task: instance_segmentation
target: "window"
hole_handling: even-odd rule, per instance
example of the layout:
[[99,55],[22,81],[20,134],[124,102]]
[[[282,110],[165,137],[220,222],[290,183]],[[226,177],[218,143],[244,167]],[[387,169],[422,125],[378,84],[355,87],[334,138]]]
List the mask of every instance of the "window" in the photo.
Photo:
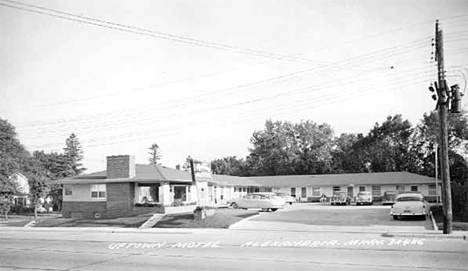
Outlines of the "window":
[[72,196],[73,194],[72,186],[70,185],[65,185],[64,188],[64,196]]
[[359,192],[362,192],[366,191],[366,187],[364,186],[359,186]]
[[381,196],[381,186],[372,186],[372,195],[375,196]]
[[255,189],[255,192],[259,192],[259,188],[257,186]]
[[302,198],[306,198],[307,196],[307,191],[306,187],[302,187],[301,190],[301,196]]
[[237,192],[237,187],[234,187],[234,192]]
[[428,187],[428,195],[432,196],[436,196],[437,195],[436,190],[436,185],[434,184],[430,184]]
[[396,185],[396,190],[399,191],[405,191],[405,187],[401,185]]
[[296,189],[297,188],[293,187],[291,189],[291,195],[294,196],[296,195]]
[[320,187],[312,187],[312,196],[321,196],[320,193]]
[[416,192],[418,191],[418,186],[411,186],[411,191]]
[[106,197],[106,185],[104,184],[101,184],[97,185],[91,185],[91,198],[94,199],[105,199]]
[[341,187],[339,186],[333,186],[333,192],[340,192],[341,191]]

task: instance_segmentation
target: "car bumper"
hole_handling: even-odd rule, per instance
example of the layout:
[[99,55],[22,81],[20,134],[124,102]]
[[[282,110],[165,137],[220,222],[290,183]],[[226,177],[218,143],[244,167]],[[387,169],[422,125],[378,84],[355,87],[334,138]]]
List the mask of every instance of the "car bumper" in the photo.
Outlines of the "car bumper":
[[412,211],[408,212],[402,211],[393,211],[393,209],[390,213],[391,216],[397,215],[400,216],[419,216],[426,215],[429,214],[425,211]]
[[369,204],[373,203],[372,202],[371,200],[356,200],[356,203]]

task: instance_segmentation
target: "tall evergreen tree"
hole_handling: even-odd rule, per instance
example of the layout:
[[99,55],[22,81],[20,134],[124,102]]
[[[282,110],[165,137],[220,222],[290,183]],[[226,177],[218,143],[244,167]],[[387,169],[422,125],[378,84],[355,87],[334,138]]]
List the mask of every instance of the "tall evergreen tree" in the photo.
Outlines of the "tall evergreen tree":
[[64,154],[69,164],[70,164],[74,174],[72,175],[76,175],[80,174],[86,170],[80,162],[82,161],[83,157],[83,151],[80,143],[77,137],[73,132],[66,140],[66,146],[64,149]]
[[153,143],[149,149],[150,150],[148,154],[150,155],[148,159],[151,165],[152,164],[158,164],[158,160],[162,159],[161,158],[160,149],[158,145],[159,144]]

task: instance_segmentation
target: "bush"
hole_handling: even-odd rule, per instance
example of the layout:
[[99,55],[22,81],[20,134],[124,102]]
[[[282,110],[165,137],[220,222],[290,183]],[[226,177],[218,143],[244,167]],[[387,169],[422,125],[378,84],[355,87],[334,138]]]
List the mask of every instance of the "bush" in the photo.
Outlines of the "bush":
[[201,211],[204,210],[209,210],[218,209],[217,207],[209,206],[197,206],[194,211],[195,212]]
[[13,205],[10,210],[10,213],[21,214],[29,214],[34,213],[34,208],[32,207],[27,207],[20,205]]

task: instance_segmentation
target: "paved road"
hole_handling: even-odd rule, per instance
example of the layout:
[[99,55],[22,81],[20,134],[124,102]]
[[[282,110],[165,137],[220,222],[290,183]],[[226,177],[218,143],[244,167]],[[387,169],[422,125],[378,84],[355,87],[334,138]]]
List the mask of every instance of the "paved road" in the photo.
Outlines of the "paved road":
[[106,229],[68,229],[60,228],[48,229],[26,228],[2,228],[0,235],[0,270],[77,270],[81,271],[100,270],[260,270],[397,270],[466,270],[467,264],[468,242],[460,238],[449,239],[430,237],[386,237],[380,233],[365,232],[363,233],[315,232],[265,231],[226,230],[179,230],[157,229],[140,230]]
[[432,230],[432,224],[430,219],[424,220],[417,218],[407,218],[395,220],[389,214],[390,210],[390,206],[373,205],[371,206],[357,206],[353,205],[343,206],[332,206],[328,204],[293,204],[275,212],[263,212],[259,215],[237,225],[236,229],[269,229],[294,230],[310,228],[333,228],[338,229],[342,227],[354,226],[358,229],[374,229],[392,231],[396,230],[417,232],[419,231]]

